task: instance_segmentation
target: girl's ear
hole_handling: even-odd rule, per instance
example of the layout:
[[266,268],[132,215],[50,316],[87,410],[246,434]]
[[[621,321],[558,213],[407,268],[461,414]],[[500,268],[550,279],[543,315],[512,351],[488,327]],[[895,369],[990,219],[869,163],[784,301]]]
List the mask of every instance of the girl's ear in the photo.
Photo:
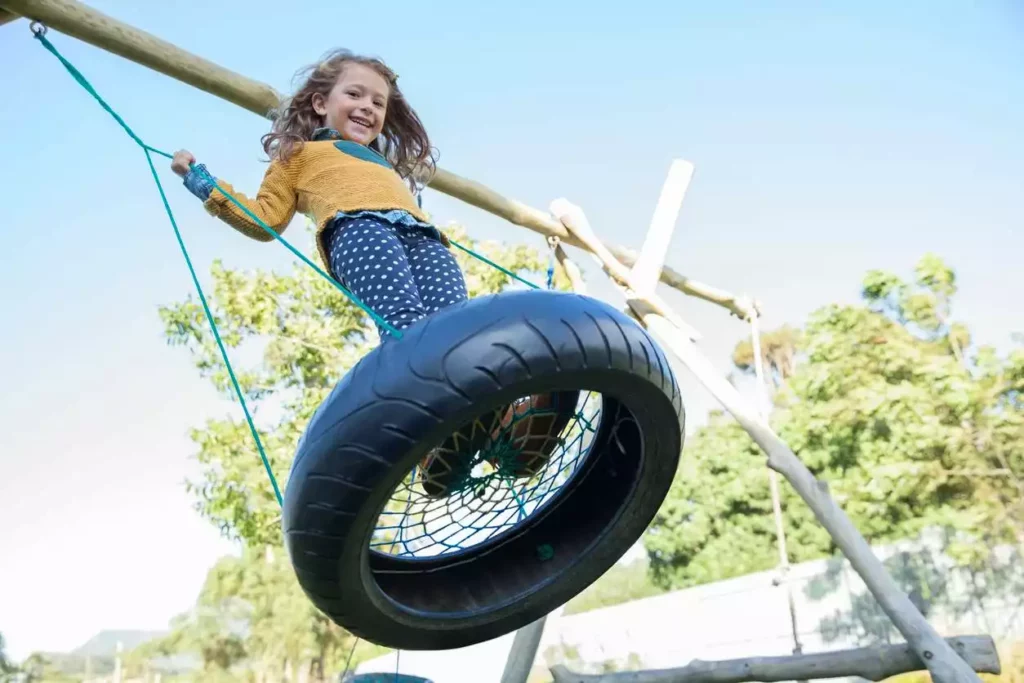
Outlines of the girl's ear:
[[326,109],[323,95],[320,93],[313,93],[311,100],[311,104],[314,110],[319,116],[326,116]]

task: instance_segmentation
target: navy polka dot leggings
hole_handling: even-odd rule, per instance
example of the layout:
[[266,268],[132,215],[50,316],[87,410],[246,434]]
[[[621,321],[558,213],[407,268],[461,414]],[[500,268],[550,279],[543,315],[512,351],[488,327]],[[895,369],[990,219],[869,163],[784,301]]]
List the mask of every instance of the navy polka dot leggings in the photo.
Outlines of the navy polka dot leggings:
[[[366,305],[396,329],[401,330],[442,308],[469,299],[463,275],[454,257],[439,239],[421,228],[390,223],[369,216],[336,220],[328,237],[327,250],[333,275]],[[377,327],[382,341],[386,341],[393,336],[379,323]]]

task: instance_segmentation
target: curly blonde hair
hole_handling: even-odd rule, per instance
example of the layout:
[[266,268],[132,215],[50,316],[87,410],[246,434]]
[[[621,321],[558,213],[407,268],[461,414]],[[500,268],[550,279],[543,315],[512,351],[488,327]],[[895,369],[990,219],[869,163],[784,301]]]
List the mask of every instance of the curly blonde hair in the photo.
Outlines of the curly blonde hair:
[[272,131],[262,137],[263,148],[271,158],[286,160],[306,141],[310,140],[315,130],[324,125],[324,118],[314,110],[312,102],[314,94],[319,93],[326,98],[347,64],[357,63],[373,69],[387,81],[390,87],[386,118],[381,133],[369,146],[387,159],[402,178],[407,180],[415,192],[418,180],[425,184],[436,169],[435,154],[421,120],[406,100],[397,83],[397,75],[380,59],[357,55],[346,49],[337,49],[324,56],[317,64],[308,66],[298,72],[297,76],[304,76],[303,85],[273,113]]

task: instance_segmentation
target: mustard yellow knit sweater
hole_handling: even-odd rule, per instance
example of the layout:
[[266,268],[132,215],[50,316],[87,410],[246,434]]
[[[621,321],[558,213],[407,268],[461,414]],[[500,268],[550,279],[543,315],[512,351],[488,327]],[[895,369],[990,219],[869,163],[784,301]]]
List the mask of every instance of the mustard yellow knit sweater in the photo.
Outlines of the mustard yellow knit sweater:
[[286,161],[272,160],[254,199],[234,190],[231,184],[218,178],[217,182],[224,192],[213,189],[204,205],[207,211],[250,238],[261,241],[270,241],[275,238],[254,221],[224,194],[228,193],[278,234],[283,232],[297,212],[310,217],[316,225],[318,252],[323,263],[328,266],[330,262],[320,235],[337,213],[364,210],[380,211],[398,209],[408,212],[419,220],[427,222],[427,218],[404,181],[381,156],[372,150],[352,142],[333,140],[304,142]]

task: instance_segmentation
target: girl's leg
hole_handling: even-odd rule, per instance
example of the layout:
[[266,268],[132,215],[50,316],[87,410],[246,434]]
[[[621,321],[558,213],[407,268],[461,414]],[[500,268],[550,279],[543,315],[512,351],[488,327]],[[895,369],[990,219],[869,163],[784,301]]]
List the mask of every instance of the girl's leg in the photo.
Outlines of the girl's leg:
[[[553,452],[560,444],[559,436],[574,416],[579,392],[568,391],[530,397],[514,406],[509,406],[486,418],[492,439],[497,439],[504,433],[519,453],[515,463],[511,463],[508,472],[518,477],[530,477],[542,469]],[[403,240],[407,247],[413,276],[420,291],[421,299],[428,315],[447,306],[468,299],[464,277],[452,253],[438,241],[421,234],[410,232]]]
[[[444,308],[468,300],[467,288],[459,265],[449,250],[437,239],[416,228],[398,227],[397,231],[408,255],[411,273],[427,316]],[[499,429],[499,422],[503,411],[496,411],[492,414],[480,416],[472,423],[461,428],[424,459],[420,467],[424,477],[420,483],[425,492],[432,497],[440,497],[451,492],[451,486],[464,479],[473,463],[473,455],[487,446],[494,432]]]
[[419,231],[408,230],[403,232],[403,242],[406,247],[412,274],[419,292],[426,314],[431,314],[443,308],[468,299],[468,292],[463,274],[456,260],[449,250],[438,240]]
[[[331,268],[336,278],[390,325],[402,330],[448,302],[454,303],[460,294],[459,288],[432,281],[439,273],[441,254],[422,245],[428,238],[417,231],[367,217],[340,222],[328,238],[328,251]],[[460,464],[487,443],[464,434],[458,433],[427,455],[420,464],[419,484],[429,497],[441,497],[450,491],[461,472]],[[420,273],[431,297],[429,306],[425,304],[413,272]],[[378,331],[384,344],[392,335],[378,323]],[[452,264],[445,264],[446,277],[450,276]],[[461,289],[462,300],[466,298],[464,283]],[[437,246],[446,251],[438,241]]]
[[[331,269],[336,278],[372,310],[394,328],[401,330],[426,316],[427,312],[416,285],[407,255],[401,240],[390,224],[370,218],[357,218],[338,224],[331,236],[328,248]],[[386,328],[377,324],[382,343],[392,336]]]

